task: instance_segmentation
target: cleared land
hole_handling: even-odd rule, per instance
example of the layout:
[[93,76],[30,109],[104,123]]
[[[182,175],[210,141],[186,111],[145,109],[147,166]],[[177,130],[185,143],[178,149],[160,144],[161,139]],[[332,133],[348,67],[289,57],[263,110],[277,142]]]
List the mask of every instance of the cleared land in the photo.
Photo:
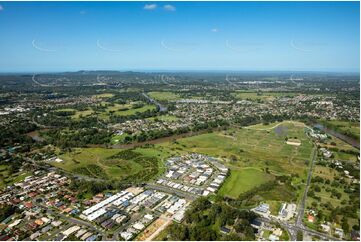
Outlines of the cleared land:
[[262,93],[252,92],[236,92],[232,94],[234,95],[233,96],[239,99],[243,99],[260,100],[271,100],[276,98],[277,97],[293,97],[297,95],[294,93],[279,93],[273,92],[275,93],[267,92]]
[[56,111],[59,112],[74,112],[74,114],[70,116],[72,117],[70,118],[76,119],[80,119],[81,117],[85,117],[90,115],[94,113],[95,112],[91,109],[84,110],[80,111],[75,109],[69,108],[63,108],[65,109],[60,109]]
[[273,176],[268,174],[261,170],[254,168],[246,168],[238,170],[231,170],[230,176],[222,186],[219,192],[220,195],[227,196],[232,198],[236,198],[242,193],[269,181],[273,180]]
[[146,181],[153,178],[162,171],[161,162],[162,155],[154,151],[150,151],[139,148],[135,150],[109,149],[101,148],[78,148],[73,151],[58,156],[65,161],[60,163],[55,162],[51,164],[70,172],[84,176],[101,179],[122,180],[126,180],[134,182],[139,181]]
[[161,101],[171,101],[180,99],[180,96],[175,93],[171,92],[149,92],[148,95],[152,98]]
[[158,116],[149,118],[147,119],[155,121],[157,120],[162,121],[175,121],[179,119],[175,116],[171,115],[162,115]]
[[93,97],[98,98],[109,98],[114,96],[114,94],[110,93],[103,93],[101,94],[93,95]]

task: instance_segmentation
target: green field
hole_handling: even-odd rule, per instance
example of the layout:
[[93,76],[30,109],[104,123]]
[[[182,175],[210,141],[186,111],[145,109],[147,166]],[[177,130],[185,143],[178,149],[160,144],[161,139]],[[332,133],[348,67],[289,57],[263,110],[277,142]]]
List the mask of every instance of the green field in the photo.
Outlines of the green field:
[[232,198],[236,198],[242,193],[262,184],[272,180],[274,177],[266,173],[261,170],[253,168],[246,168],[238,170],[231,170],[230,176],[226,180],[219,191],[219,195],[227,196]]
[[166,121],[176,121],[179,119],[175,116],[171,115],[161,115],[159,116],[147,118],[148,120],[152,120],[155,121],[153,120]]
[[97,178],[122,179],[130,175],[135,174],[141,170],[142,166],[131,160],[125,160],[113,158],[110,158],[123,150],[119,149],[90,148],[89,148],[75,148],[74,151],[60,155],[60,158],[65,161],[61,163],[52,163],[53,165],[63,169],[67,171],[73,172],[78,174]]
[[150,147],[140,147],[132,150],[126,149],[87,148],[75,148],[73,151],[57,155],[65,161],[60,163],[52,162],[51,164],[64,170],[70,172],[84,176],[108,180],[128,180],[133,182],[140,181],[146,181],[155,177],[165,171],[163,163],[165,159],[174,153],[161,147],[156,148]]
[[81,111],[75,109],[69,108],[65,108],[63,109],[59,109],[55,111],[62,112],[75,112],[75,114],[70,116],[72,117],[71,118],[75,119],[79,119],[81,117],[85,117],[90,115],[94,113],[94,111],[90,109]]
[[145,105],[139,108],[133,108],[128,110],[122,111],[116,111],[115,114],[120,116],[124,116],[133,115],[139,112],[140,113],[144,112],[148,110],[155,110],[156,107],[153,105]]
[[101,94],[93,95],[93,97],[98,98],[109,98],[114,96],[114,94],[110,93],[103,93]]
[[11,174],[9,170],[9,165],[3,164],[1,165],[0,166],[0,188],[2,188],[6,186],[12,185],[15,183],[23,181],[25,177],[32,175],[32,173],[31,172],[27,172],[25,171]]
[[171,101],[180,99],[180,96],[172,92],[149,92],[148,95],[152,98],[159,101]]
[[121,116],[126,116],[133,115],[137,113],[140,113],[145,112],[149,110],[155,110],[157,106],[153,105],[145,105],[137,108],[133,108],[133,105],[136,105],[136,103],[124,104],[117,104],[109,105],[108,103],[104,103],[106,106],[105,110],[99,113],[98,116],[104,120],[108,119],[110,114]]
[[277,97],[293,97],[297,95],[298,94],[292,93],[276,93],[278,92],[273,93],[269,92],[259,92],[261,93],[253,92],[236,92],[232,95],[238,99],[242,99],[261,100],[271,100],[276,98]]

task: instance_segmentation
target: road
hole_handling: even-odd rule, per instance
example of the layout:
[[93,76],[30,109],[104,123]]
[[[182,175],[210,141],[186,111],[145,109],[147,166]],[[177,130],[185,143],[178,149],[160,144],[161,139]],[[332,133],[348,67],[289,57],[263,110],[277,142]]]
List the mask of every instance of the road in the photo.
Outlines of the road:
[[144,187],[146,187],[146,189],[153,189],[165,192],[170,194],[174,194],[178,196],[183,197],[187,199],[192,201],[196,200],[199,196],[185,192],[172,188],[159,185],[155,184],[148,184]]
[[71,217],[65,215],[61,213],[59,212],[61,211],[55,211],[51,208],[45,206],[41,204],[36,202],[34,198],[33,202],[36,206],[41,207],[41,208],[46,210],[48,215],[49,214],[50,214],[54,216],[58,216],[67,221],[71,223],[76,224],[80,226],[84,226],[89,228],[94,231],[99,232],[97,233],[103,234],[104,230],[103,232],[102,229],[97,228],[96,226],[86,221]]
[[315,147],[314,146],[311,162],[308,173],[307,181],[304,193],[302,198],[298,207],[298,210],[296,218],[296,223],[294,224],[289,223],[285,221],[283,221],[261,217],[260,220],[264,222],[277,222],[283,227],[289,231],[292,242],[297,240],[297,232],[300,231],[305,232],[311,235],[320,237],[321,239],[334,241],[341,240],[326,234],[322,233],[311,229],[303,225],[303,220],[308,190],[311,182],[313,169],[314,164],[317,152],[317,148]]
[[302,125],[302,126],[306,127],[308,126],[303,123],[295,121],[284,121],[267,128],[257,128],[250,126],[243,127],[244,129],[248,129],[260,131],[269,131],[281,125],[283,125],[287,123],[294,124]]
[[298,210],[296,218],[296,225],[299,226],[303,226],[302,220],[303,220],[304,215],[305,207],[307,196],[308,191],[311,181],[312,177],[312,173],[315,160],[317,152],[317,148],[315,147],[314,146],[313,153],[311,163],[309,169],[306,186],[305,189],[303,196],[298,207]]
[[[297,231],[302,230],[300,231],[306,232],[312,235],[317,236],[324,240],[339,241],[341,240],[339,239],[320,232],[310,229],[304,226],[300,226],[283,221],[277,220],[276,220],[280,225],[289,231],[293,231],[296,236],[297,232]],[[259,220],[263,222],[271,223],[275,222],[275,220],[263,217],[260,217]],[[291,237],[291,240],[298,240],[296,239],[292,239]]]

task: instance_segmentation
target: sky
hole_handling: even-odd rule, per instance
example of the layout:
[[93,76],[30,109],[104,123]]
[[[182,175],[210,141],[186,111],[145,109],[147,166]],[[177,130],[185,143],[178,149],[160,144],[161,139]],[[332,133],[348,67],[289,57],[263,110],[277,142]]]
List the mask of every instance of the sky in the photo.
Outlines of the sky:
[[360,9],[359,2],[0,2],[0,72],[38,72],[96,70],[211,70],[292,71],[359,71],[360,63]]

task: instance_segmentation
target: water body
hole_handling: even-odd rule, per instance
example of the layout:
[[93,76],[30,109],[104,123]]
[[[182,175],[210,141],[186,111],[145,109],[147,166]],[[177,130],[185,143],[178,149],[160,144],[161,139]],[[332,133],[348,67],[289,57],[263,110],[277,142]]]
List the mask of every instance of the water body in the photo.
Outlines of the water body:
[[29,136],[34,140],[38,142],[40,142],[44,141],[44,138],[41,137],[38,130],[35,131],[33,131],[26,134]]
[[278,136],[286,136],[288,134],[288,130],[287,126],[282,125],[280,125],[278,126],[274,129],[274,131]]
[[317,123],[312,126],[316,128],[317,128],[328,134],[336,137],[340,139],[354,147],[360,149],[360,141],[355,139],[338,132],[334,130],[328,128],[321,124]]

